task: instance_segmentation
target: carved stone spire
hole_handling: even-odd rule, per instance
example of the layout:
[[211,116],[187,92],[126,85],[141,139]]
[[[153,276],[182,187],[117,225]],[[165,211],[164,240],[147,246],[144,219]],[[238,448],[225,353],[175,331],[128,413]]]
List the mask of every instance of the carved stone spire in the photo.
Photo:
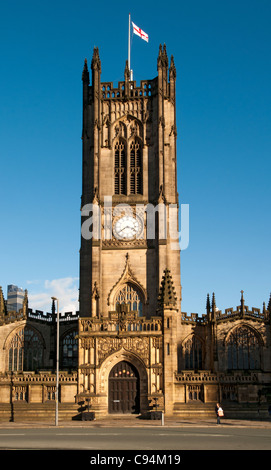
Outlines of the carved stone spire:
[[128,98],[129,94],[129,88],[130,76],[130,72],[128,64],[128,60],[126,60],[125,71],[124,70],[125,86],[125,97]]
[[162,46],[160,43],[159,48],[159,52],[157,62],[157,68],[159,69],[162,65],[162,61],[163,53]]
[[166,47],[165,43],[163,48],[161,44],[159,46],[159,52],[157,62],[157,67],[158,69],[162,67],[168,68],[168,58],[166,48]]
[[243,295],[244,291],[242,289],[241,291],[241,296],[240,303],[241,301],[241,306],[240,310],[241,316],[244,316],[245,312],[244,303],[244,299]]
[[[100,98],[100,86],[101,66],[101,62],[100,60],[98,47],[94,48],[92,60],[91,64],[92,74],[92,96],[93,100],[99,100]],[[97,126],[98,122],[100,113],[98,107],[99,109],[99,105],[95,107],[96,112],[94,116],[93,117],[96,124]]]
[[101,72],[101,63],[99,55],[99,51],[98,47],[95,47],[93,53],[93,55],[91,65],[92,70],[97,69]]
[[89,74],[87,62],[87,59],[85,59],[84,64],[84,66],[82,74],[82,81],[85,82],[88,86],[89,82]]
[[174,306],[174,308],[177,304],[177,298],[174,286],[170,272],[167,268],[166,270],[165,268],[158,297],[158,301],[161,306]]
[[130,79],[130,72],[128,64],[128,60],[126,60],[126,62],[124,74],[125,81],[129,81]]
[[267,308],[267,314],[269,318],[270,324],[271,322],[271,292],[270,295]]
[[28,313],[28,292],[26,289],[25,292],[23,302],[23,318],[26,319],[27,319]]
[[6,306],[2,289],[1,285],[0,287],[0,323],[3,322],[4,318],[6,314]]
[[271,294],[270,292],[269,302],[268,303],[267,309],[269,312],[271,316]]
[[166,48],[166,44],[164,44],[163,55],[163,65],[168,68],[168,58]]
[[215,293],[213,293],[212,296],[211,314],[211,319],[214,323],[216,320],[216,313],[217,309],[216,304]]
[[211,308],[210,301],[209,293],[207,295],[206,306],[207,316],[209,320]]
[[169,73],[170,80],[174,80],[175,82],[176,78],[176,69],[174,61],[174,58],[172,54],[171,56],[171,60],[170,64]]
[[216,310],[216,306],[215,293],[213,293],[212,296],[212,312],[214,313]]

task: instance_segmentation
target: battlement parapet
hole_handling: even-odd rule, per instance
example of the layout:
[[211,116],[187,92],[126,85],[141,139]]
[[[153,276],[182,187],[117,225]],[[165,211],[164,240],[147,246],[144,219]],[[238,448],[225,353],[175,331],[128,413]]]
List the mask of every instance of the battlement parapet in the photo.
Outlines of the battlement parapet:
[[[55,314],[51,312],[44,312],[39,310],[33,311],[30,307],[28,310],[28,319],[39,321],[52,322],[56,320],[56,314]],[[62,322],[73,321],[78,319],[79,317],[79,313],[78,311],[76,312],[67,312],[59,313],[59,321]]]
[[183,323],[192,323],[202,325],[206,325],[210,321],[222,322],[227,321],[243,319],[265,322],[269,321],[269,314],[268,310],[264,309],[261,312],[261,309],[254,307],[250,308],[244,305],[236,306],[236,309],[232,308],[228,308],[223,312],[216,308],[214,313],[210,312],[201,316],[196,313],[187,314],[186,312],[181,312],[181,319]]
[[140,98],[152,96],[157,93],[157,78],[150,80],[143,80],[140,82],[140,86],[137,87],[135,81],[130,81],[128,89],[125,86],[125,81],[118,82],[118,87],[114,89],[113,82],[105,82],[101,83],[101,97],[104,99],[117,99],[126,97],[127,91],[130,98]]
[[187,312],[182,312],[181,315],[181,319],[183,323],[190,323],[205,324],[206,322],[206,315],[200,316],[199,314],[195,313],[187,314]]
[[216,320],[219,321],[227,320],[235,318],[247,318],[263,321],[267,320],[268,318],[267,312],[263,311],[262,311],[258,308],[253,307],[252,306],[251,311],[248,306],[237,306],[235,310],[233,309],[235,308],[229,308],[225,309],[224,313],[220,310],[216,310]]

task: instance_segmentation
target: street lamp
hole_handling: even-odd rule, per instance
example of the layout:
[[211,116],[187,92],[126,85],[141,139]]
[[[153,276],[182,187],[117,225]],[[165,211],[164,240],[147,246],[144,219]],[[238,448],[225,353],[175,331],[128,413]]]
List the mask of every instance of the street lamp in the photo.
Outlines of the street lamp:
[[54,297],[51,297],[52,300],[57,302],[57,325],[56,352],[56,393],[55,398],[56,402],[55,417],[55,425],[58,426],[58,404],[59,392],[58,394],[59,388],[59,302],[58,298]]

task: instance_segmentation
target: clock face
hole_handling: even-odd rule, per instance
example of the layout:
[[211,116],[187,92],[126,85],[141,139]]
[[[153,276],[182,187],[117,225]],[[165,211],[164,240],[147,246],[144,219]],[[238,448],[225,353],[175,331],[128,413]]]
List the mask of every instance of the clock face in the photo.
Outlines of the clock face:
[[139,222],[136,218],[128,216],[124,216],[118,220],[114,226],[114,234],[116,238],[125,240],[134,238],[138,234],[140,230],[140,226]]

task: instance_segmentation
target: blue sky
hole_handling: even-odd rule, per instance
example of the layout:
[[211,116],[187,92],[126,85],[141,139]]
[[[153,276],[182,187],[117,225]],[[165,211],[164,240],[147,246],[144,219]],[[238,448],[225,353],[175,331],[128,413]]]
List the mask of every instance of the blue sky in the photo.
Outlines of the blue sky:
[[47,309],[51,295],[59,295],[61,310],[72,309],[78,293],[80,230],[82,93],[81,75],[85,56],[90,64],[94,45],[99,47],[102,64],[102,81],[118,81],[123,79],[128,39],[128,16],[150,36],[149,44],[134,36],[132,40],[131,62],[135,80],[152,79],[157,75],[157,56],[160,43],[166,43],[168,55],[174,54],[177,76],[178,181],[180,203],[190,204],[190,244],[181,256],[181,271],[183,291],[183,311],[205,313],[206,295],[215,291],[218,308],[223,309],[240,304],[240,289],[244,290],[245,304],[261,308],[263,301],[268,301],[271,288],[270,212],[271,96],[271,0],[191,0],[165,3],[161,1],[138,2],[102,2],[59,0],[43,2],[14,0],[2,2],[0,20],[1,55],[0,62],[0,90],[1,96],[0,137],[1,174],[0,197],[1,220],[0,243],[0,283],[6,296],[7,285],[12,283],[28,289],[31,308]]

